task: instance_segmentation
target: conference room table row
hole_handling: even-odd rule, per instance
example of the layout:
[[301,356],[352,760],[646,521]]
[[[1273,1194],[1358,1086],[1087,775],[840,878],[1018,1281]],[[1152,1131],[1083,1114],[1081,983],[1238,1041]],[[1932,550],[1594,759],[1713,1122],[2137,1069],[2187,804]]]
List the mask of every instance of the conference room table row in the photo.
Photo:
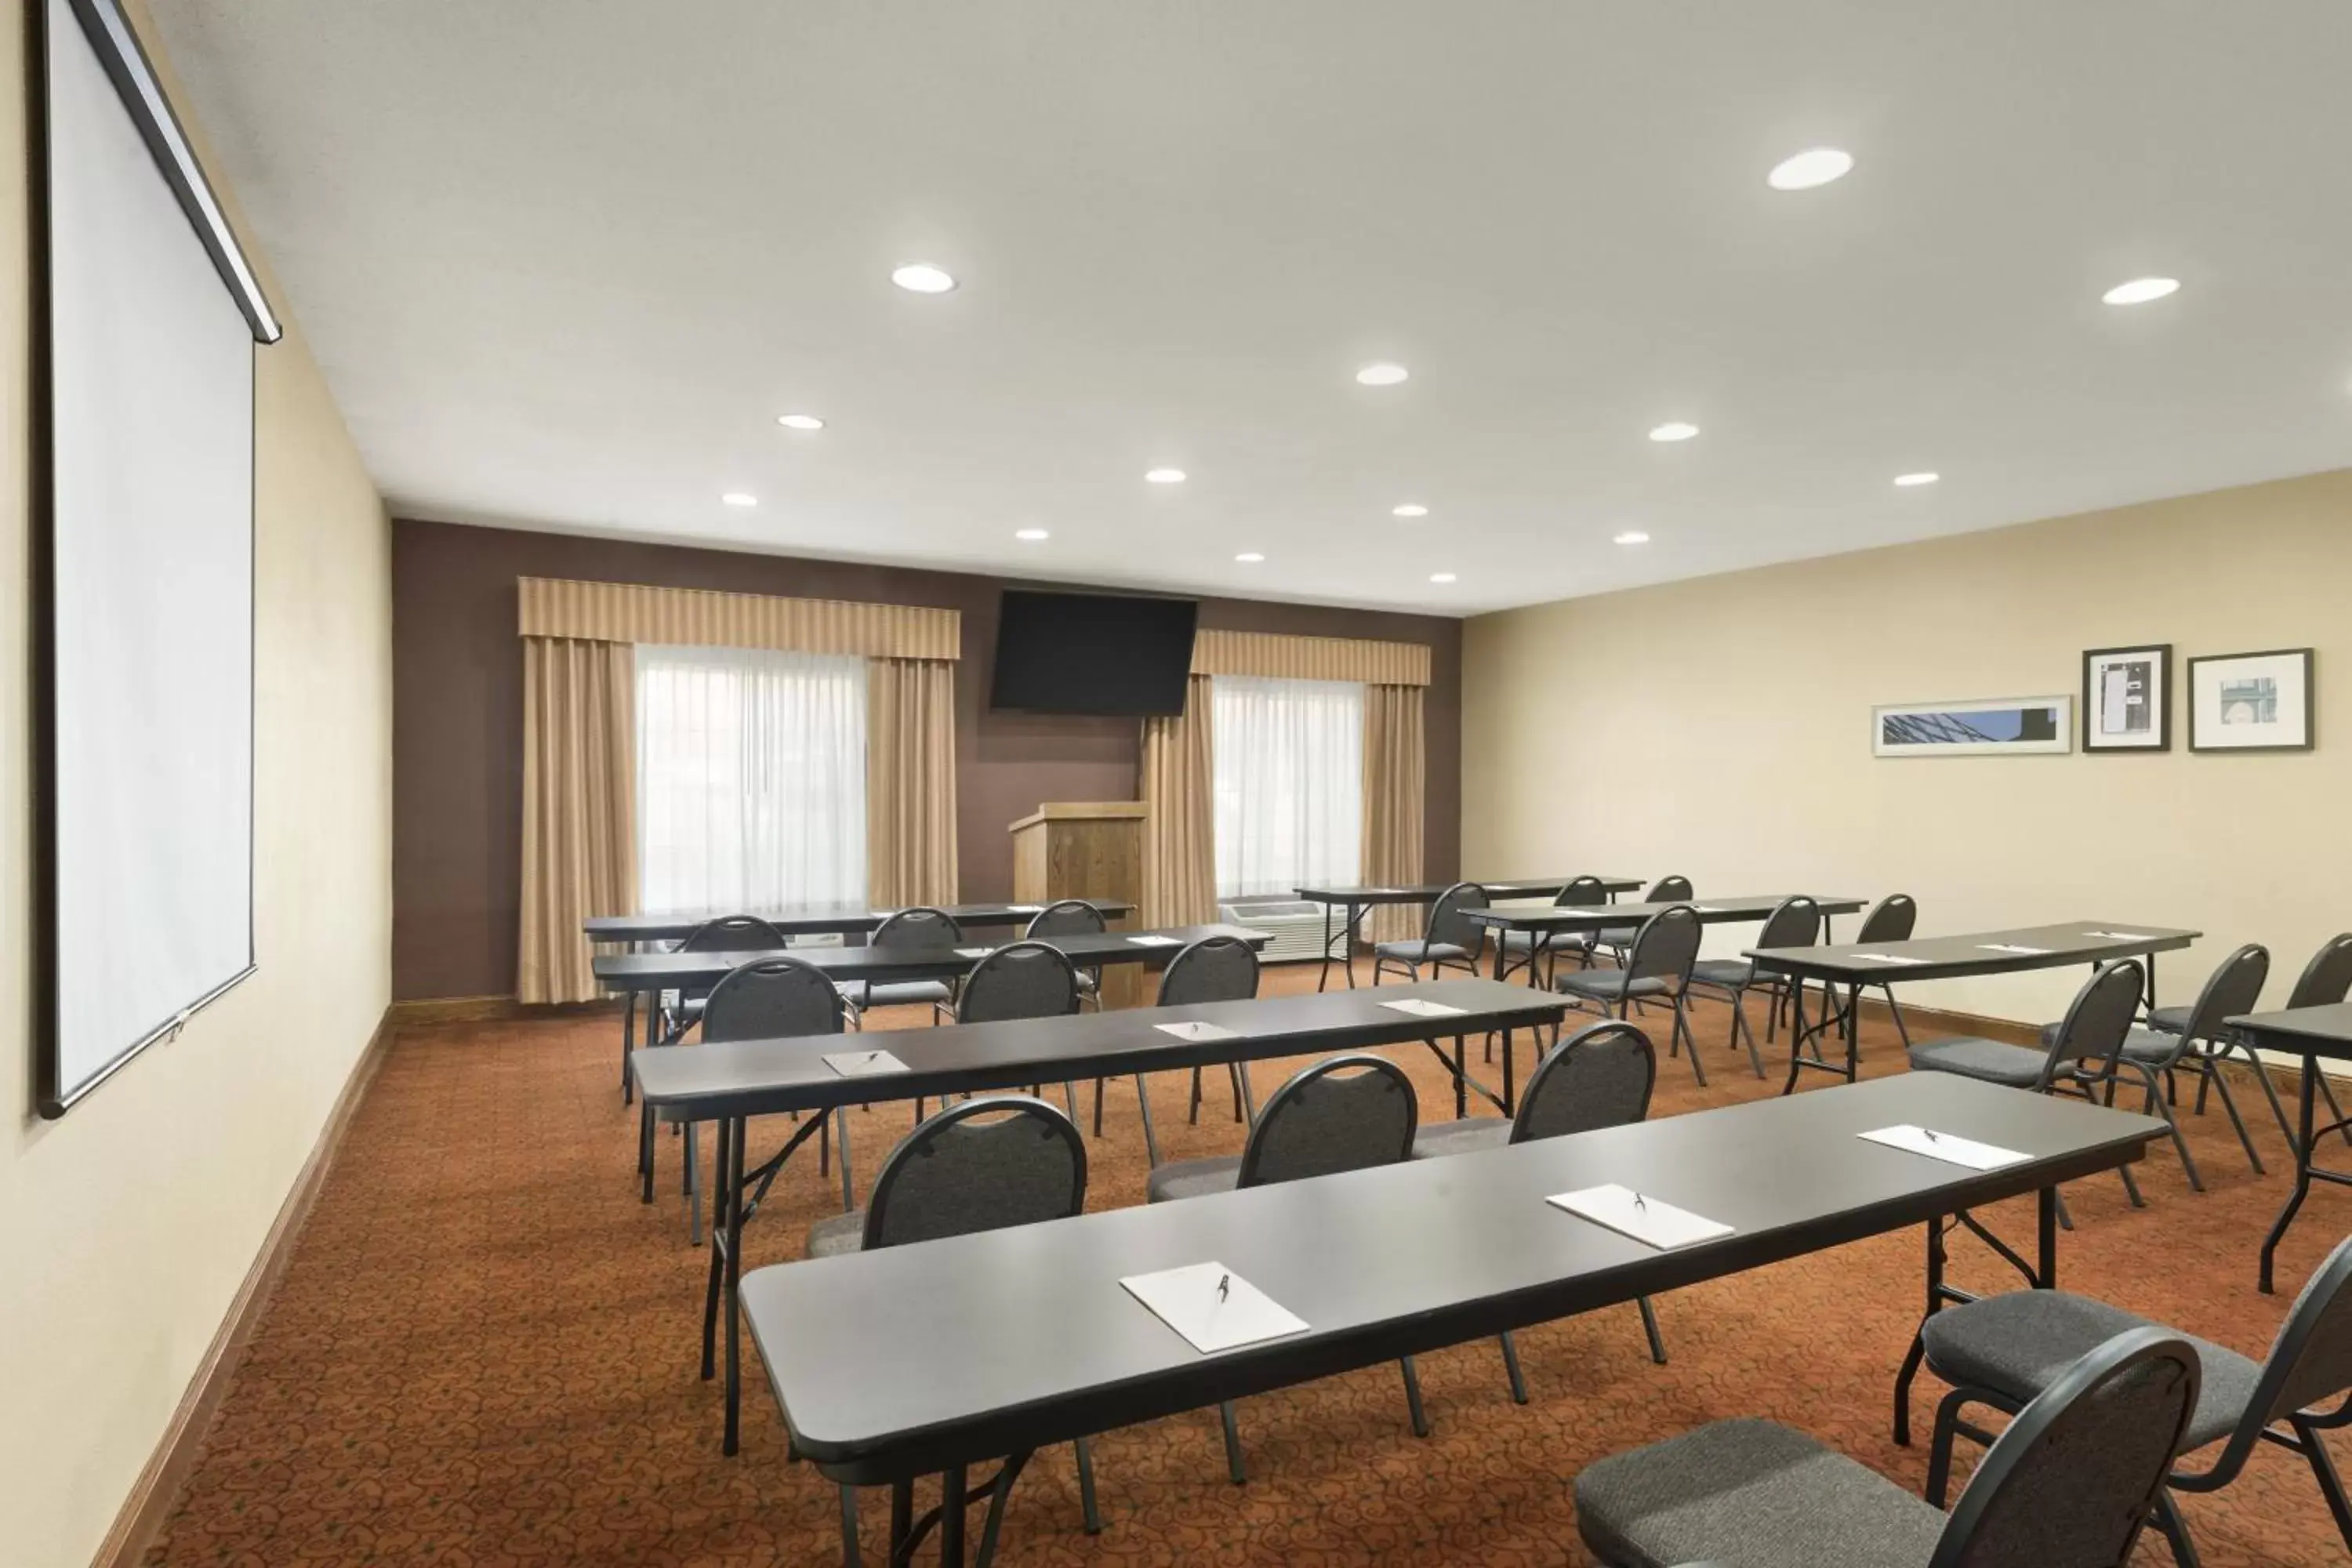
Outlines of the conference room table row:
[[[1432,904],[1454,884],[1307,885],[1294,889],[1297,898],[1323,906],[1322,964],[1318,977],[1318,992],[1327,986],[1334,941],[1344,935],[1343,963],[1347,985],[1354,988],[1353,952],[1362,921],[1377,907]],[[1491,900],[1555,899],[1574,878],[1550,876],[1476,880]],[[1643,884],[1639,879],[1611,876],[1595,878],[1605,898],[1612,901],[1619,893],[1638,889]],[[1335,910],[1340,917],[1335,929]]]
[[[582,922],[584,933],[593,942],[640,943],[684,940],[713,920],[747,914],[763,921],[785,936],[829,934],[870,934],[900,909],[875,908],[862,902],[801,906],[770,910],[726,910],[698,912],[590,917]],[[989,901],[937,906],[963,928],[976,929],[1024,924],[1048,906],[1035,902]],[[1133,904],[1117,900],[1082,899],[1066,901],[1087,903],[1108,919],[1119,919],[1133,912]]]

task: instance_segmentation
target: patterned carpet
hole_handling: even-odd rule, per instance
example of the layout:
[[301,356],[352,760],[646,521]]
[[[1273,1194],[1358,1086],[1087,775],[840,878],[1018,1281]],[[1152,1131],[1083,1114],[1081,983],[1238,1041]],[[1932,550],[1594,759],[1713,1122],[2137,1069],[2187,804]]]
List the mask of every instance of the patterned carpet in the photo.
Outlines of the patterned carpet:
[[[633,1175],[633,1121],[615,1090],[616,1022],[603,1017],[410,1031],[391,1048],[150,1563],[819,1564],[840,1561],[836,1492],[806,1467],[787,1462],[782,1425],[755,1368],[748,1370],[743,1453],[720,1458],[719,1393],[696,1376],[702,1255],[685,1244],[676,1139],[663,1137],[661,1202],[640,1205]],[[1412,1438],[1394,1369],[1376,1368],[1243,1405],[1251,1483],[1226,1483],[1213,1411],[1102,1436],[1095,1448],[1107,1531],[1084,1535],[1067,1448],[1033,1462],[1009,1511],[1001,1559],[1010,1563],[1581,1563],[1570,1479],[1596,1458],[1729,1414],[1767,1415],[1814,1433],[1916,1490],[1926,1454],[1892,1446],[1885,1402],[1916,1313],[1922,1246],[1909,1232],[1680,1292],[1657,1302],[1672,1364],[1651,1364],[1631,1307],[1550,1325],[1520,1337],[1533,1403],[1513,1406],[1491,1342],[1421,1358],[1433,1436]],[[2218,1110],[2189,1134],[2211,1191],[2192,1195],[2168,1148],[2141,1168],[2149,1207],[2133,1212],[2112,1177],[2069,1189],[2077,1232],[2062,1241],[2063,1280],[2256,1356],[2265,1352],[2284,1306],[2254,1291],[2255,1248],[2285,1189],[2286,1147],[2266,1116],[2255,1133],[2272,1174],[2254,1178]],[[2348,1562],[2302,1460],[2264,1448],[2229,1492],[2182,1503],[2210,1568],[2315,1568]],[[1655,1115],[1680,1113],[1768,1094],[1727,1047],[1727,1009],[1703,1006],[1697,1026],[1714,1087],[1697,1090],[1684,1061],[1663,1062]],[[805,1226],[838,1204],[813,1163],[785,1180],[749,1236],[752,1264],[797,1258]],[[1145,1170],[1132,1092],[1119,1086],[1093,1159],[1091,1205],[1140,1203]],[[1171,1158],[1239,1149],[1228,1103],[1187,1129],[1181,1076],[1154,1082],[1155,1117]],[[2352,1193],[2315,1192],[2279,1261],[2290,1291],[2352,1223]],[[2015,1279],[1976,1242],[1956,1241],[1956,1282],[2007,1289]],[[1391,1052],[1412,1069],[1430,1120],[1451,1114],[1444,1078],[1422,1048]],[[864,1113],[862,1172],[909,1116],[896,1109]],[[880,1561],[887,1497],[871,1493],[862,1510],[866,1562]],[[1900,1068],[1892,1031],[1867,1032],[1868,1070]],[[2030,1209],[1991,1212],[2003,1234],[2030,1241]],[[1270,970],[1268,989],[1312,986],[1312,969]],[[1916,1406],[1922,1432],[1939,1388],[1923,1377]],[[1269,1063],[1255,1074],[1263,1092],[1284,1075]]]

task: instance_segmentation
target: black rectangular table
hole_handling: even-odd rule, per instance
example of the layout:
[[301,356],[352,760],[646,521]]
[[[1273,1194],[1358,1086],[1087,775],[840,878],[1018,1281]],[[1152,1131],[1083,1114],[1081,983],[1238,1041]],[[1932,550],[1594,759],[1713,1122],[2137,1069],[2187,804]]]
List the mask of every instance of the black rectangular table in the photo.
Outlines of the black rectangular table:
[[[711,920],[745,913],[765,921],[784,935],[870,933],[897,910],[860,903],[809,906],[776,910],[711,910],[698,914],[639,914],[592,917],[582,922],[586,935],[593,942],[630,943],[683,940]],[[967,929],[1024,924],[1045,908],[1044,904],[997,901],[937,906]],[[1071,900],[1090,903],[1108,920],[1130,915],[1135,906],[1121,900]]]
[[[1462,910],[1467,920],[1494,931],[1494,979],[1504,980],[1508,955],[1505,933],[1517,931],[1540,938],[1637,927],[1652,916],[1675,907],[1689,907],[1703,925],[1763,921],[1790,894],[1672,901],[1654,904],[1613,904],[1595,906],[1547,906],[1516,909],[1486,908]],[[1511,1110],[1516,1094],[1512,1036],[1507,1031],[1503,1037],[1502,1104],[1507,1116]],[[1822,896],[1814,900],[1824,918],[1860,911],[1866,900],[1841,896]],[[1535,952],[1531,948],[1528,967],[1529,986],[1538,984]]]
[[2313,1181],[2352,1187],[2352,1173],[2320,1168],[2314,1163],[2317,1138],[2341,1131],[2352,1142],[2352,1119],[2341,1118],[2325,1126],[2315,1127],[2315,1103],[2321,1086],[2322,1058],[2352,1062],[2352,1002],[2237,1016],[2225,1020],[2258,1049],[2293,1054],[2301,1059],[2296,1176],[2294,1188],[2266,1237],[2260,1253],[2259,1285],[2263,1293],[2273,1293],[2273,1254],[2305,1199]]
[[[1745,953],[1761,970],[1859,990],[1864,986],[2003,973],[2079,965],[2097,966],[2126,958],[2145,958],[2144,1005],[2154,1006],[2156,953],[2188,948],[2202,932],[2147,924],[2081,921],[1890,942],[1750,950]],[[1843,1014],[1825,1003],[1822,1018],[1808,1026],[1801,1007],[1791,1038],[1791,1062],[1782,1094],[1792,1092],[1802,1068],[1832,1072],[1853,1082],[1857,1073],[1858,1003]],[[1844,1063],[1804,1057],[1803,1044],[1843,1020],[1846,1050]]]
[[[1038,1447],[1678,1289],[1916,1225],[1926,1227],[1926,1313],[1969,1298],[1944,1281],[1946,1232],[1963,1223],[2040,1289],[2056,1284],[2056,1184],[2134,1163],[2166,1129],[2154,1118],[1938,1075],[1915,1074],[1479,1152],[760,1269],[742,1281],[742,1306],[796,1451],[838,1483],[894,1487],[894,1533],[903,1529],[913,1479],[942,1472],[950,1505],[964,1495],[967,1467],[1010,1455],[1006,1476]],[[1126,1293],[1120,1278],[1214,1259],[1307,1321],[1306,1333],[1204,1356]],[[1613,1181],[1736,1227],[1728,1237],[1663,1253],[1550,1206],[1545,1196]],[[1859,1132],[1905,1122],[1999,1144],[2029,1158],[1986,1173],[1863,1141]],[[2032,1192],[2040,1194],[2035,1261],[1994,1238],[1968,1210]],[[1916,1339],[1896,1383],[1897,1437],[1907,1436],[1908,1386],[1920,1357]],[[942,1513],[942,1561],[961,1560],[961,1508]]]
[[[1322,990],[1328,981],[1329,952],[1335,935],[1345,935],[1345,973],[1348,984],[1353,988],[1353,947],[1361,921],[1376,906],[1433,903],[1454,884],[1337,886],[1296,888],[1297,898],[1324,906],[1323,961],[1317,989]],[[1573,877],[1543,877],[1531,879],[1474,879],[1494,899],[1555,898]],[[1638,878],[1598,877],[1605,896],[1612,901],[1617,894],[1641,888]],[[1337,933],[1331,921],[1335,909],[1345,912]]]
[[[713,1376],[714,1329],[722,1289],[726,1307],[726,1453],[736,1452],[740,1397],[737,1295],[742,1227],[791,1154],[839,1107],[1019,1089],[1036,1082],[1120,1076],[1424,1041],[1455,1076],[1456,1115],[1465,1110],[1465,1039],[1474,1033],[1558,1023],[1566,1008],[1558,997],[1484,980],[1465,978],[1370,992],[1267,997],[1186,1006],[1118,1009],[1034,1020],[636,1050],[630,1064],[646,1108],[662,1121],[718,1121],[719,1187],[704,1324],[703,1376]],[[811,1112],[779,1153],[747,1173],[744,1157],[749,1117]],[[888,1049],[908,1070],[883,1076],[843,1077],[821,1059],[862,1042]],[[1162,1033],[1157,1026],[1181,1021],[1213,1022],[1235,1032],[1225,1039],[1191,1041]],[[1432,1017],[1398,1011],[1385,1003],[1416,997],[1462,1009],[1457,1015]],[[1447,1035],[1455,1040],[1451,1059],[1435,1042]]]

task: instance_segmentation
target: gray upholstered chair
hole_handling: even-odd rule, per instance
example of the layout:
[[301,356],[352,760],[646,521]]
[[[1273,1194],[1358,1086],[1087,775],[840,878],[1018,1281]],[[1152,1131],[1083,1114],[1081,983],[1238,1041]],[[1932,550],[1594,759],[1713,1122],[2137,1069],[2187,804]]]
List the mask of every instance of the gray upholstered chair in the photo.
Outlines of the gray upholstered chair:
[[[1195,941],[1180,950],[1161,972],[1154,1006],[1169,1007],[1253,999],[1257,994],[1261,970],[1259,953],[1247,942],[1234,936],[1215,935]],[[1159,1156],[1145,1075],[1137,1074],[1136,1082],[1149,1166],[1157,1167]],[[1249,1113],[1245,1064],[1228,1064],[1235,1121],[1246,1121]],[[1202,1073],[1197,1066],[1192,1070],[1189,1120],[1197,1124],[1202,1098]],[[1103,1082],[1096,1080],[1095,1121],[1097,1135],[1100,1136]]]
[[[2145,974],[2138,962],[2125,960],[2098,968],[2078,992],[2047,1048],[2033,1048],[1980,1037],[1964,1037],[1924,1042],[1909,1047],[1908,1061],[1914,1071],[1938,1071],[2041,1093],[2073,1092],[2095,1100],[2116,1084],[2122,1051],[2139,1002]],[[2116,1168],[2134,1206],[2144,1206],[2137,1185],[2128,1167]]]
[[[771,922],[754,916],[739,914],[706,920],[671,950],[679,952],[779,952],[788,946],[787,940]],[[658,1044],[674,1044],[698,1022],[708,989],[691,989],[665,994],[661,1020],[655,1037]]]
[[1710,1561],[1735,1568],[2117,1568],[2127,1560],[2158,1500],[2199,1395],[2198,1353],[2184,1340],[2142,1328],[2096,1346],[2022,1411],[1993,1446],[1949,1514],[1811,1437],[1766,1420],[1726,1420],[1587,1466],[1574,1480],[1579,1529],[1587,1545],[1608,1568],[1671,1568]]
[[[1023,931],[1025,940],[1041,940],[1061,935],[1096,935],[1108,931],[1108,921],[1099,909],[1083,900],[1070,899],[1056,901],[1032,917]],[[1081,967],[1076,970],[1082,1004],[1098,1004],[1100,975],[1099,967]]]
[[1706,1086],[1705,1071],[1687,1025],[1687,986],[1702,939],[1702,924],[1692,908],[1679,903],[1650,916],[1635,932],[1622,967],[1614,969],[1583,969],[1558,976],[1553,989],[1570,996],[1579,1008],[1624,1019],[1634,1004],[1647,999],[1670,1003],[1673,1012],[1670,1054],[1687,1045],[1697,1083]]
[[[2175,1469],[2168,1480],[2172,1491],[2213,1492],[2233,1483],[2259,1443],[2267,1442],[2305,1457],[2347,1551],[2352,1552],[2352,1503],[2319,1436],[2352,1425],[2352,1238],[2347,1238],[2317,1268],[2291,1309],[2265,1360],[2259,1363],[2223,1347],[2182,1334],[2200,1362],[2201,1389],[2180,1450],[2184,1455],[2220,1443],[2225,1445],[2203,1471]],[[1991,1438],[1962,1417],[1971,1403],[2012,1413],[2044,1391],[2092,1348],[2125,1331],[2157,1326],[2099,1300],[2051,1290],[2023,1290],[1991,1297],[1930,1315],[1921,1329],[1927,1366],[1952,1385],[1937,1412],[1927,1483],[1928,1500],[1940,1505],[1948,1485],[1953,1439],[1960,1435],[1982,1444]],[[2158,1502],[2157,1521],[2184,1568],[2198,1561],[2185,1521],[2167,1498]]]
[[[1068,1217],[1083,1211],[1087,1169],[1084,1142],[1075,1123],[1055,1107],[1028,1096],[973,1099],[940,1110],[899,1142],[878,1170],[866,1208],[820,1221],[809,1231],[807,1255],[815,1259]],[[1089,1444],[1082,1437],[1075,1445],[1086,1529],[1091,1535],[1102,1530],[1096,1497]],[[841,1488],[841,1514],[845,1563],[857,1563],[856,1490]]]
[[[1744,1043],[1758,1079],[1766,1077],[1756,1038],[1744,1013],[1744,995],[1751,989],[1766,991],[1771,1016],[1777,1016],[1790,978],[1778,973],[1759,974],[1754,962],[1742,958],[1696,961],[1691,967],[1690,984],[1696,990],[1720,994],[1733,1005],[1732,1044]],[[1801,895],[1784,899],[1768,916],[1753,946],[1761,949],[1809,947],[1818,943],[1823,921],[1816,900]]]
[[[1210,1195],[1241,1188],[1335,1174],[1402,1162],[1411,1157],[1417,1121],[1417,1101],[1410,1079],[1396,1065],[1379,1056],[1352,1054],[1331,1057],[1303,1069],[1275,1091],[1253,1123],[1244,1152],[1236,1156],[1169,1163],[1153,1170],[1147,1183],[1147,1200],[1155,1203]],[[1246,1479],[1233,1405],[1219,1407],[1231,1479],[1237,1485]],[[1413,1360],[1401,1361],[1412,1430],[1421,1437],[1429,1434]]]
[[[1906,893],[1884,896],[1865,913],[1854,941],[1857,946],[1909,941],[1915,932],[1917,916],[1916,902]],[[1881,982],[1877,985],[1906,1051],[1911,1045],[1906,1023],[1890,983]],[[1866,985],[1857,984],[1848,987],[1843,1012],[1843,1027],[1849,1031],[1858,1030],[1859,1002]],[[1772,1024],[1768,1022],[1768,1044],[1771,1037]]]
[[1450,966],[1475,976],[1487,929],[1463,917],[1462,910],[1487,908],[1491,900],[1485,888],[1466,880],[1447,888],[1431,906],[1423,937],[1375,943],[1374,985],[1379,984],[1384,973],[1400,973],[1410,982],[1420,981],[1423,968],[1434,974]]
[[[1415,1134],[1411,1157],[1420,1160],[1469,1153],[1543,1139],[1638,1122],[1645,1119],[1654,1084],[1655,1055],[1644,1033],[1631,1023],[1612,1020],[1589,1025],[1559,1044],[1530,1073],[1513,1119],[1476,1118],[1423,1126]],[[1528,1394],[1512,1334],[1506,1331],[1499,1339],[1514,1402],[1526,1405]],[[1666,1358],[1652,1302],[1644,1296],[1637,1303],[1654,1361],[1664,1365]]]
[[[1501,977],[1507,978],[1515,970],[1527,968],[1531,963],[1542,963],[1548,966],[1553,962],[1558,940],[1556,933],[1505,931],[1497,932],[1503,943],[1505,961]],[[1571,879],[1552,899],[1554,908],[1582,908],[1604,906],[1608,901],[1608,892],[1601,879],[1588,874]]]
[[[1588,965],[1595,955],[1605,952],[1621,965],[1639,930],[1638,924],[1604,928],[1578,941],[1561,944],[1577,952]],[[1694,887],[1687,876],[1671,875],[1659,879],[1644,894],[1642,902],[1653,905],[1691,902],[1695,897]]]
[[[1067,1016],[1080,1011],[1080,991],[1076,967],[1061,951],[1044,942],[1025,940],[998,948],[976,963],[958,989],[952,1021],[961,1024],[979,1024]],[[1074,1084],[1066,1079],[1064,1086],[1071,1117],[1078,1113]],[[922,1101],[917,1102],[919,1120]]]
[[[935,907],[919,906],[898,910],[883,921],[868,939],[871,947],[897,949],[952,947],[963,942],[963,931],[952,916]],[[845,999],[861,1012],[877,1006],[928,1004],[935,1009],[953,999],[954,987],[944,980],[895,982],[849,982],[840,987]]]

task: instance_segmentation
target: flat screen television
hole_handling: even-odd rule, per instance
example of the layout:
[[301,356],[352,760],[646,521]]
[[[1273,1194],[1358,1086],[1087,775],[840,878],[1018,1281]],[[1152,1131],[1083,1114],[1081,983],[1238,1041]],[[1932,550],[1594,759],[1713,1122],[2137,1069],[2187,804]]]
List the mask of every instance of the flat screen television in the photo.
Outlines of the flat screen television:
[[1055,713],[1124,716],[1175,715],[1183,711],[1198,603],[1186,599],[1006,590],[1001,604],[991,702],[992,708]]

